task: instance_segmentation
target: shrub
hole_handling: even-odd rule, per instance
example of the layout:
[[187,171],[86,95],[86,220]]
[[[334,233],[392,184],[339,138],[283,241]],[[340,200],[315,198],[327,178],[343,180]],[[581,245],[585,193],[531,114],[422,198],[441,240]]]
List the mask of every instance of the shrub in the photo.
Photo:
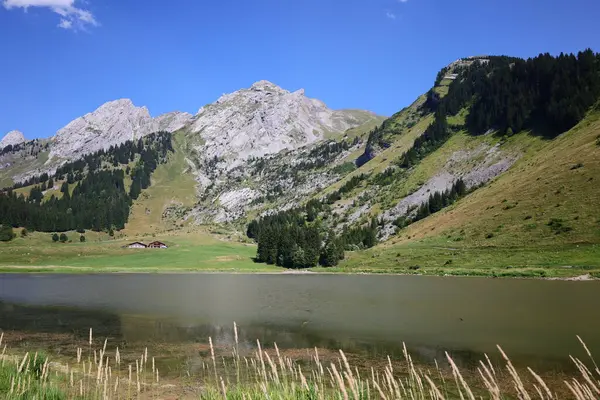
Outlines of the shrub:
[[79,241],[80,239],[80,243],[81,241],[82,243],[86,241],[86,237],[83,235],[81,235]]
[[76,230],[77,233],[84,234],[85,232],[85,230],[80,228]]
[[490,239],[494,237],[494,234],[493,233],[489,233],[486,235],[486,239]]
[[68,241],[68,237],[65,233],[61,233],[59,238],[60,242],[64,243]]
[[0,225],[0,241],[2,241],[7,242],[12,240],[13,239],[15,235],[14,235],[12,227],[9,225]]
[[552,218],[547,224],[555,234],[559,234],[569,232],[573,230],[573,228],[568,226],[565,226],[562,219],[554,218]]
[[56,233],[55,232],[52,236],[52,241],[54,242],[58,242],[59,240],[59,235]]
[[28,230],[25,228],[24,227],[21,231],[21,237],[26,237],[28,234]]

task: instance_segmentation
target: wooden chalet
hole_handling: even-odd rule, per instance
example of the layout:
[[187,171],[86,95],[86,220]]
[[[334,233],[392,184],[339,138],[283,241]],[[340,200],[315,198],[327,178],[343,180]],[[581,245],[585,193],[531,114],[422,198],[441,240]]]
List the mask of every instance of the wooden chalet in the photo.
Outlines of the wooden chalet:
[[159,241],[156,241],[152,242],[146,247],[151,248],[156,248],[165,249],[169,247],[164,243]]
[[141,242],[134,242],[125,246],[125,247],[135,249],[147,248],[148,246],[145,244]]

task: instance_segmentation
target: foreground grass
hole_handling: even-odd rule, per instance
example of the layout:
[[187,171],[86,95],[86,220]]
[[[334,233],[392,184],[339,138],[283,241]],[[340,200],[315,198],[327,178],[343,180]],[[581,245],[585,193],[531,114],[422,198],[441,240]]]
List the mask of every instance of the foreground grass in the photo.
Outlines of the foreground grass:
[[209,337],[209,346],[199,362],[201,366],[193,375],[188,371],[184,377],[164,382],[154,357],[146,350],[133,360],[126,361],[122,358],[118,347],[112,348],[108,340],[94,340],[91,329],[88,344],[77,349],[76,359],[54,363],[40,353],[12,354],[4,350],[0,358],[0,395],[6,399],[115,399],[146,398],[253,399],[356,399],[470,399],[540,399],[571,398],[579,400],[593,400],[600,394],[600,371],[584,342],[578,337],[589,359],[585,362],[573,357],[574,374],[560,379],[546,380],[530,368],[518,370],[499,346],[503,363],[494,365],[484,353],[474,371],[461,370],[448,352],[443,359],[431,365],[417,365],[405,347],[402,360],[392,360],[389,356],[370,366],[353,367],[341,349],[336,357],[332,355],[322,356],[315,348],[309,360],[294,359],[281,353],[277,346],[267,349],[258,342],[250,350],[247,343],[239,344],[237,328],[234,323],[234,339],[231,344],[217,349]]

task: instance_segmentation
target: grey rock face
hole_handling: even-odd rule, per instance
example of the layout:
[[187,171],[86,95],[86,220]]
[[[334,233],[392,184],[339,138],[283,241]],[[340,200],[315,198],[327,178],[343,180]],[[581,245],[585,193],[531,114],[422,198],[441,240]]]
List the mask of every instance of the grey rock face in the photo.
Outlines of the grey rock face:
[[214,103],[201,108],[196,115],[190,128],[191,132],[199,134],[204,141],[200,149],[207,158],[216,158],[223,159],[226,168],[234,167],[250,157],[261,157],[267,154],[273,154],[285,149],[294,149],[319,140],[328,132],[341,132],[361,124],[374,115],[366,112],[346,111],[333,111],[319,100],[307,98],[302,90],[291,93],[268,81],[259,81],[248,88],[224,95]]
[[52,141],[50,158],[75,159],[85,154],[122,143],[127,140],[136,139],[157,130],[157,124],[151,117],[146,107],[135,107],[130,99],[121,99],[106,103],[93,112],[76,119],[58,131]]
[[17,130],[15,130],[8,132],[0,141],[0,150],[1,150],[5,147],[11,145],[16,145],[22,143],[26,141],[26,139],[23,134],[23,133]]
[[158,131],[163,131],[174,132],[183,128],[190,122],[193,116],[191,114],[184,112],[171,112],[169,113],[163,114],[155,118],[154,121],[156,123]]
[[128,99],[121,99],[106,103],[93,112],[76,119],[57,132],[52,141],[50,160],[58,158],[73,160],[85,154],[108,148],[112,145],[118,145],[128,140],[136,139],[161,130],[172,132],[182,128],[190,121],[191,115],[187,113],[175,112],[165,114],[153,119],[146,107],[137,107]]

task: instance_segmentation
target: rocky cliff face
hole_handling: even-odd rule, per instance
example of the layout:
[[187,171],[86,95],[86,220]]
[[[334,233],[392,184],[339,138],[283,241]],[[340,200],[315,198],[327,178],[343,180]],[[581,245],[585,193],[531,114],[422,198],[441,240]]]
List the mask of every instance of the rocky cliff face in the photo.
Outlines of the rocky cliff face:
[[6,134],[0,141],[0,150],[1,150],[7,146],[12,145],[16,145],[22,143],[26,141],[26,139],[23,134],[23,133],[17,130],[13,130]]
[[55,158],[64,159],[76,159],[82,155],[115,145],[119,144],[127,140],[135,139],[157,130],[157,122],[153,120],[146,107],[137,107],[128,99],[121,99],[106,103],[93,112],[76,119],[58,131],[52,141],[50,156],[51,160]]
[[[137,107],[127,98],[106,103],[94,111],[74,120],[56,133],[45,148],[46,154],[38,160],[35,171],[28,168],[17,168],[20,159],[25,160],[26,154],[12,154],[10,164],[20,173],[9,175],[14,181],[21,181],[44,172],[52,173],[61,163],[77,159],[84,155],[159,131],[184,131],[186,145],[184,151],[186,160],[198,183],[198,196],[221,203],[216,211],[222,215],[221,220],[231,220],[236,215],[242,215],[246,209],[240,205],[269,194],[270,185],[277,180],[279,187],[290,188],[295,185],[285,181],[291,176],[286,163],[296,163],[299,157],[310,164],[305,146],[316,144],[324,138],[341,134],[347,130],[380,118],[370,112],[358,110],[331,110],[321,101],[306,97],[303,90],[289,92],[268,81],[259,81],[248,88],[224,95],[215,102],[201,108],[195,116],[188,113],[172,112],[152,118],[146,107]],[[287,171],[284,178],[279,179],[277,170],[269,170],[269,178],[263,181],[259,175],[267,173],[253,167],[253,160],[284,151],[296,151],[289,157],[278,157],[275,163]],[[234,184],[233,180],[242,178],[264,187],[257,190]],[[321,179],[306,179],[306,188],[312,188],[317,181],[330,182],[332,177],[328,176]],[[10,174],[9,168],[5,168],[6,173]]]
[[292,93],[268,81],[260,81],[247,88],[223,96],[214,103],[201,108],[193,120],[190,131],[201,136],[202,144],[197,148],[207,159],[216,158],[220,159],[229,167],[234,167],[244,160],[253,157],[259,157],[286,149],[294,149],[319,140],[327,133],[338,133],[362,124],[365,120],[376,117],[371,113],[359,111],[332,111],[321,101],[306,97],[303,89]]

